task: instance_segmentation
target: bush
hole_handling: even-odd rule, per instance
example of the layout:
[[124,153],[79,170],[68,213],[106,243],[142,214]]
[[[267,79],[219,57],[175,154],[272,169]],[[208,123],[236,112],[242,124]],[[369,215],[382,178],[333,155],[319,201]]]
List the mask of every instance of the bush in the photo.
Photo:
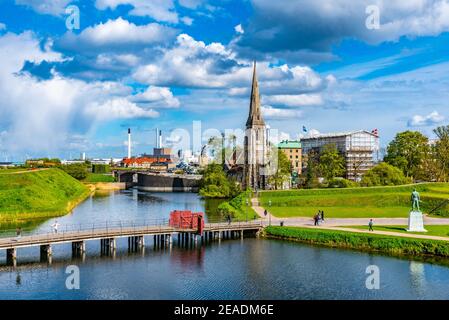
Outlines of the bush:
[[111,170],[109,165],[101,164],[93,164],[92,167],[92,173],[100,174],[109,173]]
[[356,182],[342,178],[335,178],[331,180],[330,180],[327,185],[328,188],[349,188],[358,187],[358,185]]
[[61,169],[74,178],[78,180],[82,180],[86,178],[87,176],[87,166],[84,164],[71,164],[67,165],[64,165],[60,166],[60,170]]
[[390,186],[407,184],[413,181],[409,178],[405,177],[402,171],[398,168],[384,162],[377,165],[368,171],[366,173],[362,178],[361,185],[366,187],[375,186]]

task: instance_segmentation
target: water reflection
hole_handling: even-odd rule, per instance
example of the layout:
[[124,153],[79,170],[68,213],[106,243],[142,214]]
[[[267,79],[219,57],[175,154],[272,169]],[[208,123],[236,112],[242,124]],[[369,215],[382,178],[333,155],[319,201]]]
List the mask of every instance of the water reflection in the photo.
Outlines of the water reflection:
[[415,261],[410,261],[409,265],[411,284],[412,287],[419,296],[421,296],[425,291],[426,284],[425,265],[424,263]]
[[[109,255],[101,255],[99,246],[89,246],[85,258],[68,256],[61,250],[56,252],[51,264],[22,260],[16,268],[0,266],[0,299],[24,298],[31,299],[113,299],[117,298],[128,299],[431,299],[449,299],[449,269],[441,266],[432,266],[435,278],[425,279],[425,263],[418,263],[394,258],[349,251],[315,247],[287,242],[246,238],[245,240],[225,240],[201,246],[185,248],[174,245],[155,250],[150,244],[138,250],[131,251],[122,243],[118,245],[118,249]],[[386,284],[379,290],[367,290],[364,286],[366,277],[365,268],[367,264],[376,264],[382,271],[382,282]],[[80,267],[81,289],[76,292],[64,289],[65,267],[74,264]]]

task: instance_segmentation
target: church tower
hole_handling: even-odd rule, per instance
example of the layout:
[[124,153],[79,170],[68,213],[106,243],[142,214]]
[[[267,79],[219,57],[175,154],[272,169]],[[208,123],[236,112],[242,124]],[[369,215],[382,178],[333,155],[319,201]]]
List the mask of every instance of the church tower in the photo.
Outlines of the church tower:
[[253,189],[265,189],[266,183],[266,178],[263,174],[263,169],[267,160],[267,146],[266,127],[261,112],[259,90],[256,71],[256,62],[254,62],[252,84],[249,113],[246,125],[244,144],[244,156],[243,187]]

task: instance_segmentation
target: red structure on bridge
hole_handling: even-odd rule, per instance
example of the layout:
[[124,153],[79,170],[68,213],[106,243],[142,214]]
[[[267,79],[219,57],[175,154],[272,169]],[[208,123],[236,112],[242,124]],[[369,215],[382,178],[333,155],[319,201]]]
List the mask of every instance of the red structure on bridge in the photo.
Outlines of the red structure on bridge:
[[177,228],[186,229],[192,229],[197,230],[197,234],[202,235],[204,228],[204,213],[200,212],[193,213],[192,211],[188,210],[175,210],[170,213],[169,226]]

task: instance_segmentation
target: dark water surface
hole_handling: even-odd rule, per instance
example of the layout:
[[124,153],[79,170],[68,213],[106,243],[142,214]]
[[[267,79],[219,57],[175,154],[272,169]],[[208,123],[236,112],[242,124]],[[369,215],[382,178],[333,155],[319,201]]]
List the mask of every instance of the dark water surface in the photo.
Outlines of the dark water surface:
[[[449,299],[449,268],[442,265],[358,252],[318,247],[283,241],[246,238],[242,240],[227,240],[193,248],[179,248],[175,242],[171,248],[154,249],[151,236],[146,238],[146,248],[137,252],[128,252],[126,239],[118,239],[116,255],[110,256],[101,256],[99,241],[88,241],[85,258],[72,258],[70,244],[54,245],[51,264],[39,261],[39,248],[18,249],[18,263],[16,268],[5,265],[5,251],[0,252],[0,299]],[[167,218],[171,209],[187,209],[195,211],[204,211],[205,206],[217,207],[213,204],[207,204],[195,194],[185,193],[141,193],[134,190],[113,193],[109,196],[91,198],[76,208],[72,214],[58,219],[62,229],[67,224],[100,222],[110,220]],[[74,264],[80,269],[80,290],[70,290],[66,289],[66,267]],[[380,290],[366,290],[366,267],[376,265],[380,271]],[[52,219],[35,227],[41,230],[48,230]],[[209,219],[215,218],[214,213],[209,213]]]

